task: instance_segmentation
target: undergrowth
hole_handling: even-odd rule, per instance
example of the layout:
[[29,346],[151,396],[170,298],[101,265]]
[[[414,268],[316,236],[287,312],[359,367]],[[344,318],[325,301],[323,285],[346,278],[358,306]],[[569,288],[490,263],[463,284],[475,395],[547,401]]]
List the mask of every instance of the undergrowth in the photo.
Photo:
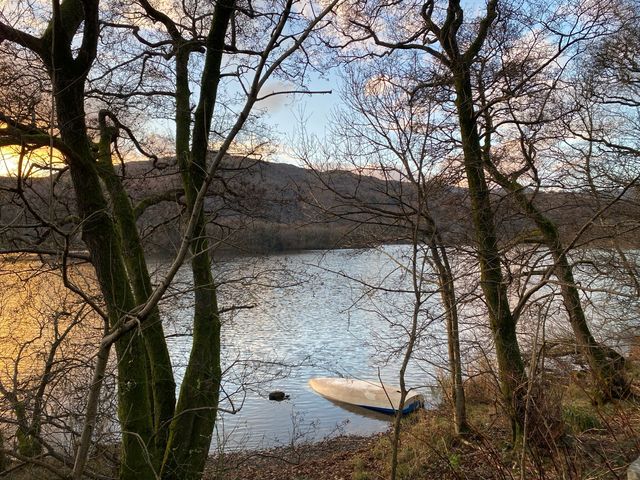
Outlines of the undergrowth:
[[[435,410],[417,412],[403,420],[397,480],[449,479],[626,479],[626,468],[640,453],[640,406],[637,399],[598,405],[591,398],[588,381],[582,376],[571,375],[548,377],[539,381],[530,391],[531,399],[528,411],[528,434],[523,441],[514,443],[511,437],[511,431],[497,394],[495,381],[487,374],[479,374],[470,377],[466,385],[468,418],[473,433],[464,438],[456,437],[452,428],[451,410],[446,401]],[[353,459],[352,480],[388,479],[390,474],[391,443],[389,435],[381,438],[370,451]],[[637,384],[637,372],[632,372]]]

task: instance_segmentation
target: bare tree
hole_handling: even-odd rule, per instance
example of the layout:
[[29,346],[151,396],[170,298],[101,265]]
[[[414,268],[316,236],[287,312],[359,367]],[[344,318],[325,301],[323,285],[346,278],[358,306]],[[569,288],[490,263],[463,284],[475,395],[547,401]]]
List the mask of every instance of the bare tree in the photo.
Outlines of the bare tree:
[[[488,56],[478,68],[477,91],[483,122],[483,155],[485,167],[492,179],[512,196],[521,211],[536,225],[541,241],[550,252],[566,311],[577,342],[589,363],[598,395],[605,402],[613,398],[622,398],[628,394],[628,382],[622,369],[624,363],[620,354],[596,341],[590,330],[568,256],[569,249],[561,238],[561,231],[555,220],[539,204],[538,193],[544,191],[547,172],[543,172],[544,152],[555,139],[562,139],[563,132],[551,132],[550,124],[571,114],[563,110],[559,96],[562,89],[562,75],[570,66],[560,57],[578,53],[584,44],[606,34],[610,10],[605,6],[595,10],[578,4],[574,13],[568,16],[570,25],[564,25],[565,20],[557,15],[549,17],[549,25],[556,25],[555,31],[574,32],[554,38],[552,27],[537,34],[540,38],[524,47],[523,40],[508,37],[507,32],[495,31],[497,37],[488,40],[495,48],[495,58]],[[518,90],[503,98],[491,94],[500,85],[523,85]],[[590,15],[581,23],[582,13],[588,10]],[[567,6],[561,14],[567,17]]]
[[[213,8],[194,13],[206,32],[202,37],[186,38],[178,31],[182,26],[143,1],[143,9],[167,28],[177,61],[176,92],[177,150],[187,199],[188,215],[181,244],[167,276],[153,289],[136,226],[133,208],[111,164],[111,147],[121,131],[143,152],[147,153],[117,112],[105,111],[98,116],[99,142],[95,149],[86,113],[86,84],[96,60],[101,38],[101,2],[69,0],[55,3],[39,22],[45,29],[34,32],[29,25],[11,24],[8,10],[0,26],[0,40],[17,44],[20,50],[30,52],[47,70],[55,105],[55,122],[49,131],[6,113],[1,133],[4,144],[53,147],[62,153],[69,168],[82,228],[82,241],[87,246],[106,308],[91,304],[109,320],[110,328],[102,339],[88,400],[85,423],[72,476],[79,478],[83,475],[96,418],[101,388],[111,347],[115,343],[118,360],[119,419],[122,433],[120,478],[199,478],[202,474],[218,409],[220,377],[220,323],[203,212],[204,199],[217,167],[242,128],[268,79],[287,65],[285,61],[294,55],[316,29],[323,27],[323,19],[337,1],[309,17],[291,0],[281,9],[259,11],[227,1],[217,2]],[[157,305],[190,249],[196,296],[192,355],[177,403],[173,392],[174,382]],[[245,55],[252,61],[249,75],[234,75],[245,89],[246,97],[210,162],[208,156],[211,128],[225,56]],[[198,50],[204,53],[199,105],[191,118],[188,57]],[[261,22],[263,44],[256,50],[238,52],[236,28],[252,25],[252,21]],[[142,40],[135,25],[119,26]],[[146,42],[146,47],[159,48],[168,43]],[[226,49],[227,38],[233,45]]]
[[[404,52],[416,53],[416,61],[427,60],[419,65],[413,89],[414,101],[420,101],[420,94],[444,87],[444,93],[433,95],[442,99],[443,104],[453,105],[453,110],[457,123],[459,143],[471,204],[471,209],[481,274],[481,283],[493,333],[502,391],[512,421],[514,436],[522,433],[525,408],[526,374],[516,334],[516,319],[512,314],[501,265],[493,208],[483,164],[480,126],[477,114],[478,106],[473,84],[473,70],[481,58],[488,34],[498,21],[498,1],[489,1],[484,12],[480,17],[465,21],[463,8],[458,1],[449,1],[443,8],[432,1],[407,5],[400,8],[375,2],[356,2],[353,7],[356,13],[343,33],[348,37],[347,46],[365,42],[375,45],[371,50],[382,49],[401,58]],[[391,35],[384,35],[382,25],[403,25]]]

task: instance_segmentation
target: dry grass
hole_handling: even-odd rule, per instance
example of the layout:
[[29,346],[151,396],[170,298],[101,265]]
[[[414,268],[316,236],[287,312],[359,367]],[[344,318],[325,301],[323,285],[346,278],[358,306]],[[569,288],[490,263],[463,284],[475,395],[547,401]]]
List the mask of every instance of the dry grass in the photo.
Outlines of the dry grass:
[[[587,376],[572,375],[549,377],[537,383],[530,393],[528,440],[523,444],[513,445],[510,426],[503,411],[493,377],[487,372],[479,372],[467,381],[468,415],[474,434],[463,440],[453,434],[450,408],[445,404],[434,410],[417,412],[403,420],[398,471],[398,480],[453,479],[497,479],[602,480],[626,478],[626,468],[640,453],[640,402],[624,401],[597,406],[592,400]],[[319,443],[259,452],[238,453],[221,458],[212,458],[205,473],[205,480],[373,480],[388,479],[391,454],[391,436],[384,434],[372,437],[339,437]],[[52,473],[32,466],[19,469],[7,478],[19,480],[53,478]],[[640,368],[632,365],[631,375],[636,379],[633,386],[638,387]]]

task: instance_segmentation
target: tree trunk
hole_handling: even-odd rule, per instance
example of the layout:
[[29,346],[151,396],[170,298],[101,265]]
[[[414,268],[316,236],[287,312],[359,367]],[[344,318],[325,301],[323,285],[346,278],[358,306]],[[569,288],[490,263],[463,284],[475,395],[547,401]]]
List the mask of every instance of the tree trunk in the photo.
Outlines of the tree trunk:
[[499,183],[513,194],[524,213],[534,221],[543,237],[545,244],[551,253],[554,261],[555,273],[560,283],[560,290],[565,308],[578,345],[589,364],[599,402],[606,402],[612,399],[623,398],[629,394],[629,383],[624,373],[624,358],[612,349],[596,341],[590,330],[580,298],[580,294],[575,282],[572,269],[567,258],[556,224],[537,209],[523,191],[522,186],[515,182],[510,182],[498,172],[494,166],[490,164],[491,170]]
[[456,96],[455,101],[465,171],[471,203],[471,211],[480,269],[480,283],[488,309],[489,321],[494,341],[499,371],[498,375],[505,406],[511,419],[514,438],[518,438],[522,435],[525,418],[527,377],[516,334],[516,320],[511,311],[506,285],[503,280],[494,219],[489,191],[484,172],[481,146],[471,80],[471,65],[476,61],[492,26],[498,17],[498,0],[487,0],[485,16],[476,23],[478,29],[474,38],[467,29],[463,32],[466,50],[462,50],[459,41],[464,20],[464,11],[459,1],[449,0],[447,4],[446,15],[439,27],[432,17],[435,2],[426,2],[421,12],[426,31],[438,40],[441,50],[427,49],[431,56],[437,59],[450,73]]
[[448,260],[448,256],[436,231],[433,237],[435,241],[430,242],[432,257],[437,269],[440,293],[445,310],[451,383],[451,394],[454,416],[454,426],[456,435],[466,435],[469,431],[469,426],[467,422],[465,396],[462,378],[462,363],[460,349],[458,314],[453,275]]
[[[397,476],[398,456],[400,445],[401,422],[406,398],[408,393],[405,381],[406,370],[413,354],[418,335],[418,322],[421,312],[423,302],[422,281],[421,273],[423,270],[423,265],[418,266],[418,263],[424,264],[425,259],[420,257],[418,245],[419,241],[418,237],[419,221],[418,221],[413,233],[412,239],[411,274],[414,300],[408,339],[401,366],[399,373],[400,391],[400,401],[395,416],[393,429],[391,469],[390,480],[396,480]],[[422,208],[424,202],[420,202],[420,208]]]
[[[52,75],[60,134],[63,141],[74,153],[74,158],[68,162],[80,217],[82,221],[82,238],[89,251],[99,285],[107,307],[111,325],[116,326],[122,321],[123,314],[133,310],[135,302],[121,253],[121,246],[113,224],[108,214],[108,206],[103,194],[86,130],[84,107],[84,94],[85,72],[79,72],[63,58],[57,58],[55,64],[66,68],[57,68]],[[149,403],[146,352],[141,338],[134,331],[120,338],[116,345],[118,360],[118,412],[122,433],[122,453],[120,477],[124,479],[150,479],[154,476],[149,460],[149,447],[152,443],[153,429]]]
[[471,202],[472,216],[475,231],[481,275],[481,285],[488,308],[490,324],[493,333],[499,369],[499,376],[502,393],[511,417],[514,436],[520,437],[524,423],[525,409],[526,375],[516,333],[516,321],[511,312],[506,287],[503,280],[492,208],[482,160],[480,139],[474,109],[469,67],[462,58],[458,58],[453,70],[455,82],[456,102],[464,160],[465,169]]
[[175,416],[171,426],[162,472],[162,479],[199,479],[202,475],[209,450],[218,407],[221,378],[220,353],[220,321],[215,284],[213,280],[204,208],[194,212],[196,194],[206,181],[208,144],[211,123],[217,95],[225,37],[235,4],[235,0],[223,0],[216,4],[206,44],[207,49],[201,83],[203,87],[195,114],[191,148],[189,148],[189,129],[191,122],[189,106],[188,53],[187,47],[180,48],[176,56],[176,149],[189,211],[198,215],[191,245],[191,263],[195,292],[193,342],[190,357],[181,388]]
[[[132,205],[119,177],[114,170],[111,157],[111,142],[114,129],[106,125],[106,118],[101,114],[101,132],[98,165],[100,175],[104,182],[112,201],[117,228],[122,244],[126,269],[133,288],[137,305],[145,304],[153,290],[141,240],[139,236]],[[171,362],[159,310],[156,304],[147,318],[143,319],[141,331],[149,363],[149,370],[151,379],[149,396],[153,409],[152,415],[154,423],[154,449],[152,457],[155,469],[159,471],[167,442],[169,429],[175,407],[175,384]]]
[[423,215],[427,228],[426,234],[428,238],[427,242],[436,270],[440,295],[445,311],[451,388],[450,393],[453,405],[454,423],[454,428],[456,435],[466,435],[470,429],[467,421],[465,393],[462,378],[462,362],[460,349],[459,322],[454,278],[448,258],[447,251],[436,224],[427,206]]
[[17,428],[16,435],[18,451],[20,454],[26,457],[34,457],[40,455],[42,452],[42,447],[38,439],[40,431],[29,427],[26,410],[24,403],[16,398],[13,407],[14,413],[16,417]]

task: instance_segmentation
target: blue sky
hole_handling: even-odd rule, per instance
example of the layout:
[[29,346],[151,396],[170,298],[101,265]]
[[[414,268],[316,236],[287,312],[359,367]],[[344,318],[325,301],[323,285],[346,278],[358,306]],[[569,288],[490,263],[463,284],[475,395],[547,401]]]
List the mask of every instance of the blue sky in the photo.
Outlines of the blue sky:
[[[323,78],[316,76],[310,79],[307,86],[310,91],[321,91],[332,90],[331,94],[314,94],[306,95],[300,94],[274,97],[274,101],[267,101],[266,113],[262,120],[277,133],[277,139],[285,149],[294,141],[299,131],[301,117],[306,119],[306,130],[308,134],[321,138],[325,136],[330,120],[332,111],[340,106],[340,82],[338,71],[334,70]],[[297,163],[283,151],[280,155],[275,155],[272,161]],[[259,103],[257,107],[265,107]]]

